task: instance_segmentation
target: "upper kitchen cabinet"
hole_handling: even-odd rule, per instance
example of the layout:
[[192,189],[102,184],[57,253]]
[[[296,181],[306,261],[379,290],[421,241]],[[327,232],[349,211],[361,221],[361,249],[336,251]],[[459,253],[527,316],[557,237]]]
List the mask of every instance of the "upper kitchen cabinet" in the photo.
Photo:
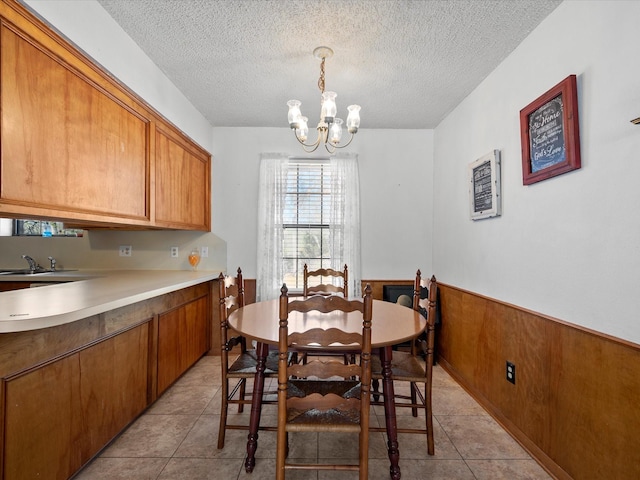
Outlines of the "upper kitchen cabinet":
[[210,230],[210,182],[211,174],[210,167],[211,163],[209,154],[201,149],[197,148],[176,132],[157,125],[155,136],[155,225],[170,228],[201,230]]
[[152,108],[13,0],[0,0],[0,217],[57,219],[78,225],[129,228],[162,228],[210,231],[210,155],[168,122]]
[[3,23],[0,32],[1,89],[2,203],[53,216],[72,216],[79,219],[126,220],[141,223],[149,222],[147,181],[149,168],[147,140],[149,120],[94,83],[81,72],[74,69],[21,32]]

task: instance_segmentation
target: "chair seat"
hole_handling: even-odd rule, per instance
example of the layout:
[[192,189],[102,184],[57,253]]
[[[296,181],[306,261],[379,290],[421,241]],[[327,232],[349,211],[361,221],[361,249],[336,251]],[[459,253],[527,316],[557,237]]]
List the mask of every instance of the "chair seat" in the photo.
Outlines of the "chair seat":
[[[393,380],[397,380],[413,382],[425,382],[425,368],[416,356],[406,352],[394,351],[391,363],[392,376]],[[380,356],[371,354],[372,376],[373,379],[382,379],[382,365]]]
[[[238,377],[240,376],[250,378],[254,376],[256,372],[258,359],[256,349],[251,349],[239,355],[229,368],[228,375],[234,377]],[[277,374],[278,366],[278,352],[274,350],[275,351],[270,351],[266,359],[265,375],[273,375]]]
[[312,431],[333,431],[356,432],[360,430],[360,400],[361,390],[360,383],[356,381],[327,381],[305,380],[293,380],[288,383],[287,392],[287,431],[304,431],[308,429]]

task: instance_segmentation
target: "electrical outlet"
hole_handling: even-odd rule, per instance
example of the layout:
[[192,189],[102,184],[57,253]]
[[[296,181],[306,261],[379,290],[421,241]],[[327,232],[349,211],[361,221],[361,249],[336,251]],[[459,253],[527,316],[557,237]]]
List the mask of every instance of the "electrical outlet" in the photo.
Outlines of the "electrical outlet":
[[177,247],[170,247],[170,256],[173,258],[178,258],[179,256],[179,248]]
[[508,361],[506,363],[506,378],[510,383],[515,384],[516,382],[516,377],[515,364],[512,363]]
[[201,256],[203,258],[207,258],[208,256],[208,247],[206,246],[204,246],[200,248]]
[[132,246],[130,245],[123,245],[119,246],[119,256],[124,257],[130,257],[132,254]]

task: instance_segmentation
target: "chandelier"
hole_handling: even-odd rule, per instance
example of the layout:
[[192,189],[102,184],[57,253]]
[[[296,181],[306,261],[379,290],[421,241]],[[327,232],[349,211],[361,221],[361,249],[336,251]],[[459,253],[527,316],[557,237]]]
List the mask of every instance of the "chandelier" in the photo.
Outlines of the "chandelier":
[[328,47],[317,47],[312,54],[321,61],[318,84],[321,94],[321,107],[320,120],[317,126],[317,138],[315,142],[310,144],[306,143],[308,135],[307,117],[302,116],[300,108],[301,102],[297,100],[289,100],[287,104],[289,108],[288,115],[289,124],[299,142],[307,153],[313,152],[323,143],[328,153],[334,153],[336,149],[348,146],[357,132],[360,124],[360,105],[349,105],[346,126],[348,132],[351,136],[346,144],[340,145],[343,132],[343,119],[336,118],[337,110],[335,100],[337,93],[329,91],[325,92],[325,60],[333,55],[332,49]]

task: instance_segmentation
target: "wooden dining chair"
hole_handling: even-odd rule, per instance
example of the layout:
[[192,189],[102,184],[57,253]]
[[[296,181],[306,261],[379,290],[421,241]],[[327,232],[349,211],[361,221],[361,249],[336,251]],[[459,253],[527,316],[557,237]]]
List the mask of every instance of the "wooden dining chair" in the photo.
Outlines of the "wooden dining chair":
[[327,295],[335,295],[339,294],[346,298],[348,297],[348,268],[345,263],[343,270],[339,271],[328,268],[323,268],[312,271],[309,271],[306,262],[303,269],[303,296],[316,295],[314,294]]
[[[359,480],[366,480],[368,476],[368,454],[370,395],[370,373],[372,300],[371,287],[367,284],[363,299],[350,301],[338,296],[312,296],[302,300],[289,301],[287,286],[283,285],[280,298],[279,361],[278,384],[278,423],[276,465],[276,480],[284,480],[286,471],[299,469],[306,470],[344,470],[359,471]],[[357,464],[287,463],[288,439],[289,432],[351,432],[359,436],[359,458]],[[289,330],[289,318],[293,312],[307,313],[314,310],[323,314],[333,312],[361,312],[363,321],[361,332],[344,332],[338,326],[325,329],[316,327],[300,332]],[[337,345],[344,345],[359,351],[361,360],[360,365],[349,364],[320,357],[312,357],[306,364],[286,363],[289,350],[301,346],[312,348],[327,349]]]
[[[393,351],[391,363],[392,378],[395,384],[399,382],[408,382],[410,389],[410,395],[395,393],[395,406],[401,408],[411,408],[413,417],[417,417],[419,408],[425,411],[425,429],[397,427],[398,433],[409,433],[426,434],[427,440],[427,450],[429,455],[434,455],[434,436],[432,412],[432,374],[434,359],[437,283],[434,275],[428,281],[422,279],[420,270],[418,270],[414,284],[413,301],[412,306],[415,311],[426,312],[427,324],[424,334],[416,338],[411,344],[410,352]],[[373,399],[371,405],[383,405],[378,389],[379,381],[383,379],[380,357],[374,354],[372,358]],[[421,298],[421,292],[423,288],[427,288],[427,298]],[[384,431],[384,429],[375,427],[371,431]],[[422,392],[420,386],[424,387]]]
[[[313,295],[340,295],[348,299],[348,267],[345,263],[343,270],[339,271],[329,268],[325,269],[323,268],[311,271],[308,270],[308,266],[305,262],[303,270],[303,296],[306,297]],[[344,358],[345,363],[355,363],[355,354],[351,353],[347,354],[325,352],[324,356],[340,356]],[[303,363],[307,362],[307,354],[301,346],[300,350],[292,353],[294,361],[299,361]],[[317,351],[317,355],[321,354]]]
[[[248,425],[228,424],[228,413],[229,405],[238,405],[238,413],[242,413],[245,404],[251,404],[251,394],[246,392],[247,379],[254,378],[257,370],[258,359],[256,349],[248,349],[246,338],[240,335],[230,336],[228,317],[235,310],[244,306],[244,285],[241,268],[238,268],[236,277],[226,276],[221,273],[218,278],[219,295],[221,357],[222,381],[220,423],[217,448],[221,450],[224,446],[226,429],[237,429],[248,430]],[[266,361],[265,378],[276,378],[278,367],[278,355],[276,350],[269,352]],[[269,403],[276,404],[275,400],[269,401],[263,398],[262,403]],[[236,348],[237,356],[233,361],[229,360],[235,355],[234,348]],[[274,392],[265,392],[263,396],[276,394]],[[275,430],[275,428],[262,427],[263,430]]]

